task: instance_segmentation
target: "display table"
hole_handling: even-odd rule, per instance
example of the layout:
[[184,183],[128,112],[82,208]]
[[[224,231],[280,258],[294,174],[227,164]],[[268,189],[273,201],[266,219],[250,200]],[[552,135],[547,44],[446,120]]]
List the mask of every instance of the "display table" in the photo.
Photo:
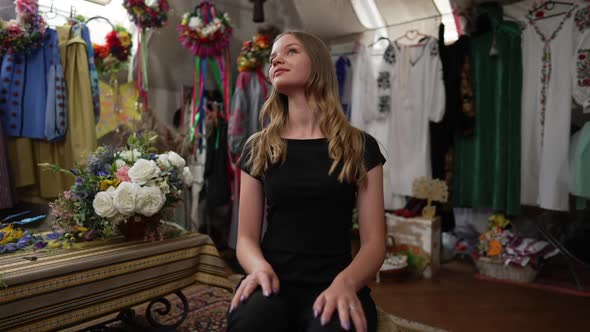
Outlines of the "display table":
[[55,252],[0,255],[0,276],[6,287],[0,287],[0,331],[43,331],[56,330],[125,310],[135,305],[174,293],[183,298],[181,289],[196,282],[231,289],[232,285],[227,278],[225,263],[221,260],[211,239],[206,234],[188,233],[178,238],[152,242],[135,241],[130,243],[121,238],[83,243],[77,249],[60,249]]

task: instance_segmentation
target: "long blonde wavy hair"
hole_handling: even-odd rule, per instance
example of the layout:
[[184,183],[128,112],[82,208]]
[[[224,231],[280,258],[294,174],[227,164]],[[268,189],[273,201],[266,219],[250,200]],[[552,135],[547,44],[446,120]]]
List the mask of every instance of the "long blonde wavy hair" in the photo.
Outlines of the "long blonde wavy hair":
[[[328,48],[321,40],[310,34],[302,32],[285,32],[276,37],[275,41],[287,34],[294,36],[302,45],[310,59],[311,67],[310,76],[304,87],[305,96],[310,103],[311,109],[318,112],[319,125],[329,144],[329,156],[333,161],[329,172],[330,176],[341,163],[342,168],[338,177],[339,182],[362,184],[367,172],[363,157],[364,149],[364,136],[362,132],[349,124],[343,112],[340,104],[336,77]],[[261,131],[253,135],[245,144],[250,146],[251,152],[246,162],[253,176],[263,176],[270,166],[286,159],[286,141],[282,139],[280,135],[286,128],[288,116],[288,101],[287,96],[280,93],[273,87],[269,97],[264,104],[260,113]]]

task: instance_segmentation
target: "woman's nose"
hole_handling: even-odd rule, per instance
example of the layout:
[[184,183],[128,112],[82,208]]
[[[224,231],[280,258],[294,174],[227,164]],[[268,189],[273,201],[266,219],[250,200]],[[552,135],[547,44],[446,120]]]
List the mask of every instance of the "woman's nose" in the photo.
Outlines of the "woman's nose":
[[284,63],[282,62],[282,58],[279,56],[277,56],[273,59],[272,64],[274,66],[275,66],[279,64],[280,64]]

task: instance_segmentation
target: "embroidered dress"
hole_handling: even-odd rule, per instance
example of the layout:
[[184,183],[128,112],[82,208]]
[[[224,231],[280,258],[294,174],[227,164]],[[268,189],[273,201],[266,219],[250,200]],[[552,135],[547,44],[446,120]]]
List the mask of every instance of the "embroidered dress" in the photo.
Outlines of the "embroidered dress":
[[[0,114],[3,118],[3,123],[6,135],[10,136],[19,137],[23,136],[24,127],[23,122],[24,114],[22,104],[23,100],[25,73],[25,56],[21,54],[6,54],[3,58],[0,76]],[[39,127],[36,134],[35,136],[41,136],[41,127]]]
[[[379,52],[359,44],[356,56],[351,57],[352,66],[351,101],[351,117],[350,121],[353,126],[365,131],[374,137],[379,144],[380,150],[382,154],[389,158],[385,146],[389,138],[387,122],[383,121],[390,110],[382,108],[380,114],[377,93],[377,69],[383,61],[383,52]],[[405,205],[405,200],[401,196],[393,194],[390,179],[391,168],[386,165],[383,170],[384,196],[384,205],[386,210],[393,210],[401,208]]]
[[383,60],[377,71],[377,118],[385,118],[388,134],[387,139],[382,142],[386,151],[386,156],[390,159],[389,167],[389,185],[393,194],[411,196],[413,179],[423,176],[431,176],[429,121],[438,122],[443,118],[445,103],[445,91],[443,83],[442,67],[438,51],[438,40],[432,37],[427,37],[420,45],[401,45],[396,42],[389,46],[384,55]]
[[[63,75],[57,45],[57,32],[52,29],[47,29],[44,46],[25,56],[21,54],[5,55],[2,68],[0,87],[0,116],[4,116],[4,123],[7,135],[15,137],[24,137],[45,140],[58,140],[64,137],[67,126],[62,93],[57,92],[63,84]],[[61,102],[56,102],[56,98],[62,98]]]
[[523,72],[526,83],[523,87],[522,110],[522,153],[521,176],[521,204],[537,205],[543,208],[553,210],[568,210],[568,155],[570,140],[570,130],[572,99],[574,85],[579,85],[577,78],[579,75],[583,90],[588,90],[583,77],[585,70],[583,64],[577,71],[572,68],[572,64],[579,64],[580,56],[584,57],[584,47],[588,34],[588,7],[582,8],[577,4],[558,11],[566,14],[536,21],[532,16],[526,16],[527,25],[522,34],[523,62]]

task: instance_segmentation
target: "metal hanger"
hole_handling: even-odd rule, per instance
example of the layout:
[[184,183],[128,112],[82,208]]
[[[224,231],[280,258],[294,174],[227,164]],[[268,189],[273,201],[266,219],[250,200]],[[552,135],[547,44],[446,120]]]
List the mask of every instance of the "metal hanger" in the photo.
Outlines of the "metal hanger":
[[416,38],[421,36],[423,38],[420,38],[416,44],[410,45],[412,47],[416,47],[425,45],[422,43],[424,40],[429,38],[429,36],[418,31],[419,30],[413,29],[409,29],[404,34],[397,38],[396,38],[394,42],[396,43],[400,40],[404,38],[413,42]]
[[112,30],[115,30],[115,27],[109,19],[105,17],[101,16],[94,16],[86,20],[85,24],[88,25],[89,22],[96,19],[101,19],[105,21],[111,26]]
[[374,42],[368,45],[368,47],[372,47],[378,43],[378,42],[382,40],[386,40],[387,41],[389,46],[391,46],[391,40],[386,37],[382,36],[383,37],[380,37]]

